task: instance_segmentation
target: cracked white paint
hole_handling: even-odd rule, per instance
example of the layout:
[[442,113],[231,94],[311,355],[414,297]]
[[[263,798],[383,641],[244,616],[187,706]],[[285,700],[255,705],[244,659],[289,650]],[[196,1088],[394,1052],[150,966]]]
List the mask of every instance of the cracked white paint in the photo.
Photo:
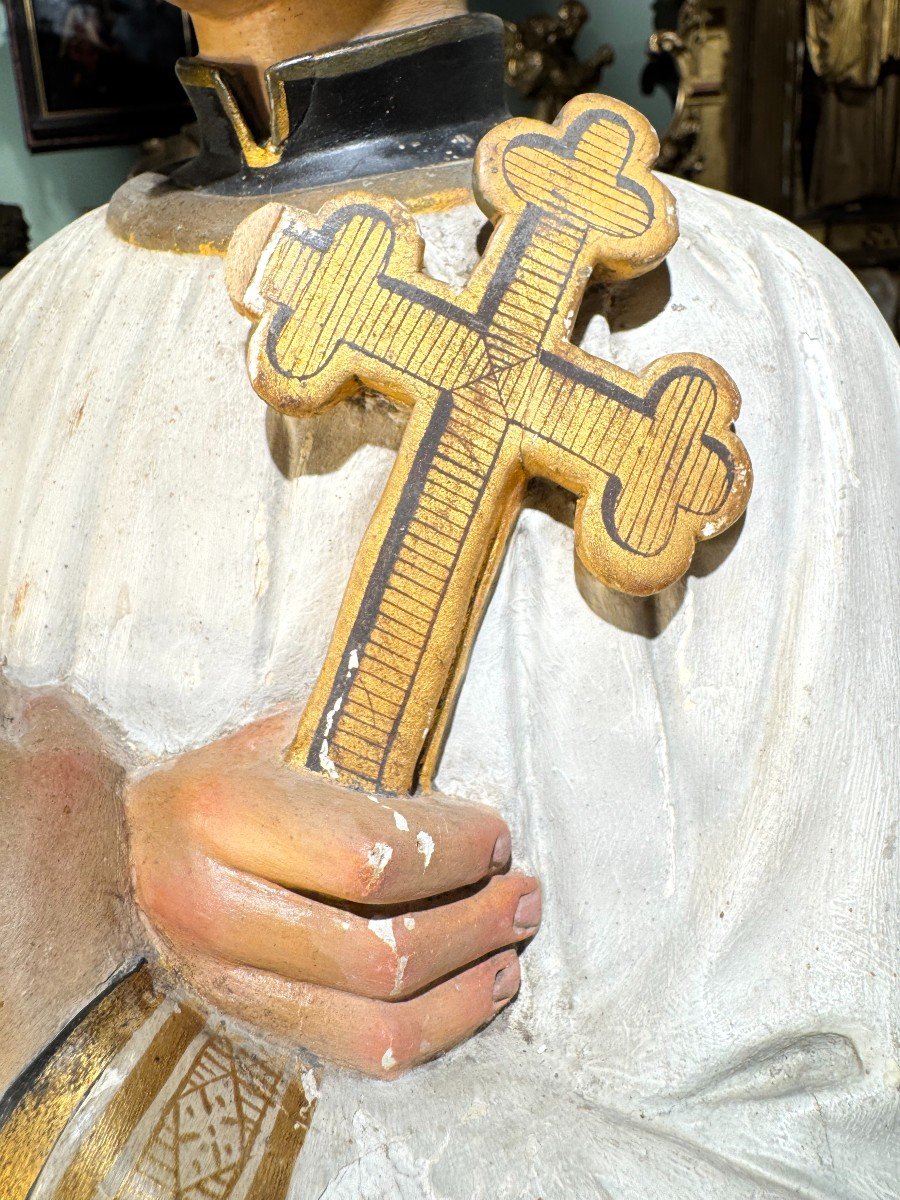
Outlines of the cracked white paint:
[[396,827],[399,831],[409,832],[409,825],[407,819],[398,811],[394,810],[393,815]]
[[376,842],[369,851],[367,857],[367,861],[369,866],[375,875],[382,874],[393,855],[393,848],[382,842]]
[[320,745],[318,757],[323,770],[335,781],[339,778],[338,770],[329,752],[329,743],[328,736],[333,725],[334,718],[343,703],[343,693],[337,697],[333,706],[326,714],[324,733]]
[[408,955],[398,956],[396,968],[394,984],[392,990],[392,995],[398,995],[402,989],[404,976],[409,957]]
[[261,499],[257,507],[256,517],[254,523],[254,534],[256,550],[254,573],[254,591],[256,599],[260,600],[268,590],[270,558],[267,536],[270,523],[266,509],[265,502]]
[[435,845],[434,841],[430,834],[425,831],[418,831],[416,838],[417,851],[424,857],[424,865],[423,869],[427,869],[429,865],[434,851]]
[[396,1066],[396,1061],[393,1052],[392,1046],[389,1046],[383,1055],[381,1061],[381,1065],[385,1070],[389,1070]]
[[329,735],[333,726],[334,719],[337,713],[340,709],[344,698],[342,693],[337,697],[333,706],[326,714],[325,723],[325,736]]
[[692,652],[693,644],[694,614],[694,592],[686,592],[682,605],[681,632],[677,642],[676,655],[679,683],[682,689],[684,697],[683,703],[686,710],[690,710],[694,705],[692,691],[695,681],[695,658]]
[[320,744],[318,757],[321,766],[328,776],[334,780],[338,780],[339,776],[336,766],[329,753],[329,743],[327,738],[323,737]]
[[392,919],[374,919],[368,921],[368,927],[372,933],[396,952],[397,948]]
[[663,895],[668,898],[674,894],[676,883],[676,823],[677,819],[671,774],[669,740],[669,736],[664,719],[661,714],[655,745],[660,777],[660,797],[665,813],[665,839],[667,859],[667,869]]
[[305,1069],[300,1073],[305,1095],[307,1100],[312,1101],[317,1100],[319,1095],[319,1088],[315,1072],[310,1069]]

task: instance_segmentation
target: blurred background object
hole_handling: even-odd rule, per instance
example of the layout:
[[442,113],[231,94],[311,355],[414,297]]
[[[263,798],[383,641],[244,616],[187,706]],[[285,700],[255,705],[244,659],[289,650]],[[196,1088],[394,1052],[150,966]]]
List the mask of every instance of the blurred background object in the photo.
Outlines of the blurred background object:
[[579,58],[575,48],[575,41],[590,16],[588,9],[578,0],[564,0],[553,15],[535,14],[517,22],[506,21],[506,82],[512,89],[531,103],[531,115],[540,120],[552,121],[567,101],[580,93],[598,91],[604,68],[612,63],[614,56],[613,48],[605,43],[583,60]]
[[[483,5],[506,22],[506,65],[512,110],[551,119],[572,94],[598,88],[641,109],[661,133],[660,168],[759,203],[802,225],[856,270],[895,329],[900,288],[900,0],[628,0],[489,0]],[[161,0],[4,0],[16,17],[11,32],[0,24],[0,202],[21,207],[36,245],[80,213],[105,201],[130,173],[164,170],[194,151],[196,139],[169,65],[185,49],[179,13]],[[30,155],[24,146],[20,106],[30,146],[73,137],[85,148]],[[99,150],[95,143],[124,138],[135,144]],[[145,65],[122,72],[125,53]],[[17,86],[11,40],[15,42],[19,70]]]
[[167,173],[176,165],[194,157],[200,150],[199,128],[194,120],[183,126],[180,130],[166,137],[154,137],[146,139],[138,148],[137,156],[128,173],[130,179],[145,172]]
[[[27,102],[22,76],[17,77],[7,8],[0,4],[0,203],[20,206],[30,227],[32,248],[83,213],[106,202],[128,174],[137,155],[136,139],[151,133],[165,133],[190,119],[190,110],[177,90],[170,87],[175,74],[170,63],[165,70],[168,105],[177,97],[177,117],[157,123],[153,113],[160,111],[156,100],[144,96],[143,105],[149,109],[149,124],[142,125],[126,113],[122,122],[109,107],[93,114],[89,103],[66,118],[49,108],[43,133],[51,131],[59,117],[58,136],[72,135],[80,148],[53,149],[35,153],[28,150],[28,123],[23,118],[23,107]],[[83,135],[86,121],[101,121],[100,137],[79,136],[79,121]],[[178,30],[184,30],[178,11],[163,3],[167,19],[174,13]],[[101,143],[125,138],[125,145],[105,146]],[[56,102],[64,102],[64,95],[51,92],[49,98]],[[39,78],[33,58],[29,65],[33,78]],[[183,53],[183,34],[178,50],[168,54]],[[126,35],[132,39],[137,36],[133,31]],[[113,106],[118,97],[111,95]],[[158,7],[163,0],[153,0]]]
[[662,168],[759,203],[796,222],[840,256],[868,288],[896,332],[897,295],[900,273],[900,0],[683,0],[662,0],[654,6],[657,30],[651,41],[652,62],[644,77],[645,90],[667,87],[674,100],[673,120],[663,135]]
[[652,33],[648,48],[650,60],[642,78],[643,91],[648,95],[661,86],[669,95],[673,106],[672,120],[662,134],[658,169],[689,178],[701,177],[706,186],[727,189],[727,155],[723,152],[721,132],[723,126],[729,43],[720,8],[714,12],[701,0],[686,0],[681,4],[656,4],[657,19],[663,27]]
[[190,117],[190,109],[172,71],[177,58],[195,52],[189,20],[164,0],[5,0],[10,44],[25,138],[30,150],[133,142],[142,138],[173,133]]
[[14,205],[0,204],[0,278],[14,267],[28,252],[29,232],[21,208]]
[[673,121],[663,138],[667,168],[765,205],[835,242],[837,252],[849,252],[848,239],[831,228],[832,223],[866,224],[878,209],[893,222],[900,187],[900,0],[685,0],[679,5],[665,0],[655,5],[658,30],[650,41],[654,63],[644,75],[645,90],[668,85],[675,101]]
[[[99,148],[96,142],[77,150],[61,149],[31,155],[26,147],[11,42],[14,36],[0,6],[0,202],[20,205],[30,226],[32,248],[84,212],[106,202],[121,182],[136,170],[159,170],[185,149],[184,137],[161,123],[153,127],[144,148],[139,143],[146,132],[135,131],[127,145]],[[659,129],[668,125],[672,101],[662,88],[646,95],[641,92],[641,75],[646,64],[648,40],[653,30],[653,0],[583,0],[589,18],[582,28],[576,4],[561,5],[570,12],[561,16],[559,0],[473,0],[469,7],[494,12],[511,24],[538,18],[535,26],[562,30],[565,46],[557,39],[553,54],[561,54],[571,70],[602,71],[601,88],[641,109]],[[72,35],[78,26],[78,47],[94,26],[75,0],[36,0],[67,10],[78,9],[68,26]],[[161,8],[181,18],[161,0],[126,0],[133,16],[143,4],[149,13]],[[518,113],[534,112],[533,102],[510,90],[511,105]],[[106,12],[117,13],[119,0],[104,0]],[[542,56],[548,75],[555,75],[546,54]],[[604,69],[610,45],[616,60]],[[102,55],[96,44],[87,57]],[[57,24],[61,32],[66,26],[65,15]],[[35,0],[15,0],[21,7]],[[585,80],[581,88],[596,86]],[[190,142],[190,128],[183,132]],[[571,87],[572,74],[565,75]]]

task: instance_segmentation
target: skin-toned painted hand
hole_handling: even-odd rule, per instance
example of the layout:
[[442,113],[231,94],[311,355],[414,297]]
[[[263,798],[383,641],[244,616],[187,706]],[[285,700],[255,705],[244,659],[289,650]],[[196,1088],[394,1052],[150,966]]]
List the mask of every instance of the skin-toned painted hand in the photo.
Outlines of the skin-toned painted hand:
[[390,1078],[470,1037],[512,1000],[520,983],[517,945],[533,935],[541,919],[541,897],[537,879],[509,870],[511,844],[508,827],[494,809],[433,794],[405,797],[374,797],[298,773],[283,764],[283,752],[296,727],[296,713],[280,713],[133,781],[127,802],[137,903],[161,944],[162,953],[188,983],[220,1009],[306,1047],[322,1057],[376,1076]]

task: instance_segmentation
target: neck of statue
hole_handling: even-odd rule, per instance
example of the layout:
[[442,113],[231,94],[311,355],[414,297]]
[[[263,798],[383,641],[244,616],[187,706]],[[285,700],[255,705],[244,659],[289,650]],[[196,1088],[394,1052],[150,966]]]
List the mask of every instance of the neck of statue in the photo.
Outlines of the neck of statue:
[[223,15],[192,9],[192,18],[201,56],[227,66],[242,77],[247,99],[253,106],[257,120],[264,121],[268,111],[265,71],[275,63],[370,36],[419,26],[463,13],[467,10],[466,0],[335,0],[327,5],[318,0],[274,0],[269,4]]

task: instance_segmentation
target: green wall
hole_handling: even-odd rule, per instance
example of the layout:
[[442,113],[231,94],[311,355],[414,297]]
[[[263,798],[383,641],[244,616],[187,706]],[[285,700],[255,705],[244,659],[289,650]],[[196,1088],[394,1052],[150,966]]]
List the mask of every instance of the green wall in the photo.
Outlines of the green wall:
[[[84,212],[105,202],[125,177],[136,156],[135,147],[123,147],[30,153],[24,143],[17,102],[5,13],[0,6],[0,202],[21,205],[30,227],[32,247]],[[585,53],[604,40],[614,45],[617,60],[605,73],[603,89],[631,103],[646,113],[658,126],[667,124],[669,105],[661,96],[643,97],[640,92],[640,75],[645,62],[645,49],[652,25],[650,0],[584,0],[592,11],[592,20],[582,35]],[[484,7],[515,20],[528,13],[555,8],[555,0],[485,0]],[[477,0],[470,7],[479,8]]]
[[30,227],[32,247],[86,211],[105,202],[126,176],[135,158],[135,148],[129,147],[55,151],[32,154],[25,146],[15,86],[5,10],[0,5],[0,202],[21,205]]

